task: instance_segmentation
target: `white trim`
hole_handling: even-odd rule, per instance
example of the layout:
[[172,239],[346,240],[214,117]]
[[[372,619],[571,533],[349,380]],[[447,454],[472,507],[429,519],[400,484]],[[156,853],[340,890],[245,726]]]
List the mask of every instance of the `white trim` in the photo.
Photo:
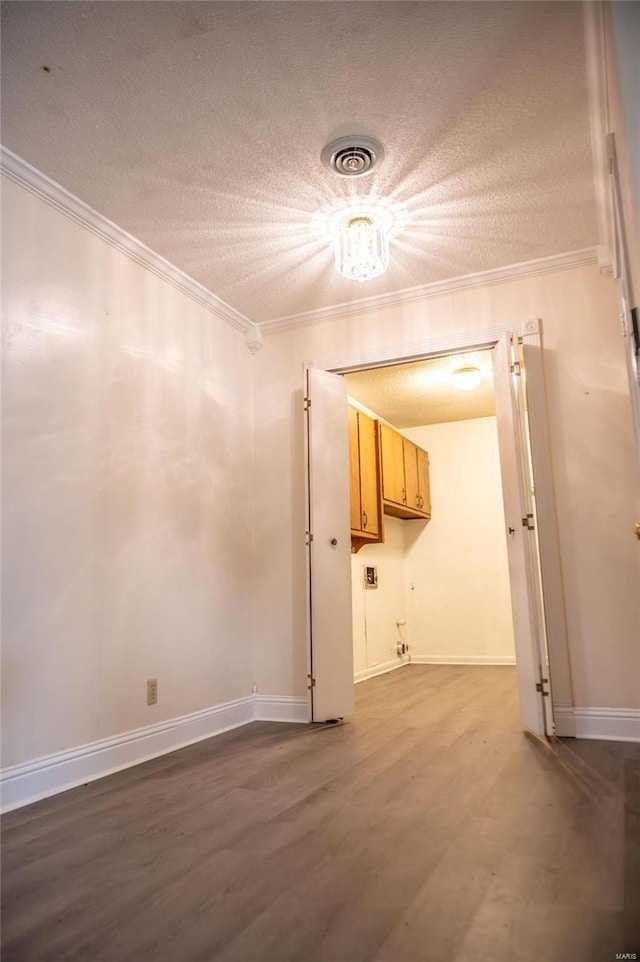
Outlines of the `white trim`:
[[626,237],[626,217],[624,200],[621,193],[615,133],[610,133],[607,137],[607,147],[610,153],[614,243],[614,266],[613,271],[616,281],[620,318],[625,349],[625,355],[637,456],[640,460],[640,360],[636,353],[631,313],[634,295],[629,260],[629,252]]
[[589,707],[575,707],[574,711],[576,736],[580,738],[604,740],[640,742],[640,709],[624,709]]
[[552,689],[552,701],[553,717],[555,729],[555,735],[559,737],[576,737],[576,725],[575,721],[574,708],[572,704],[554,699]]
[[421,299],[535,275],[597,263],[599,258],[597,248],[588,248],[443,280],[398,291],[274,319],[257,324],[119,226],[7,148],[0,145],[0,170],[11,180],[37,196],[190,297],[234,328],[248,335],[248,345],[254,354],[261,344],[262,334],[270,335],[369,311],[379,310]]
[[600,0],[588,0],[583,7],[590,130],[593,156],[593,174],[599,239],[600,243],[597,252],[601,273],[609,275],[613,274],[613,228],[609,176],[610,167],[605,136],[610,132],[609,121],[607,71],[607,52],[605,18],[608,14],[604,3]]
[[308,705],[305,697],[251,695],[183,716],[168,720],[5,768],[0,773],[0,788],[3,811],[8,811],[136,765],[257,720],[292,722],[308,722]]
[[394,670],[398,668],[404,667],[410,664],[410,659],[408,655],[404,657],[378,664],[372,667],[359,671],[354,674],[354,683],[357,684],[368,679]]
[[245,339],[248,348],[251,355],[256,355],[262,346],[263,342],[262,332],[257,324],[252,324],[250,329],[247,331]]
[[515,654],[513,655],[462,655],[458,656],[448,655],[411,655],[411,664],[455,665],[462,665],[479,666],[483,665],[506,666],[516,666],[516,661]]
[[586,248],[560,254],[480,272],[469,274],[393,292],[351,301],[321,309],[281,317],[260,323],[261,330],[266,336],[331,321],[361,313],[381,310],[429,297],[443,295],[536,275],[598,263],[598,253],[596,248]]
[[346,373],[350,371],[381,367],[428,357],[490,348],[494,347],[503,335],[511,333],[519,337],[538,331],[540,322],[535,318],[522,322],[514,322],[474,332],[464,331],[451,331],[439,337],[393,345],[389,347],[376,347],[358,350],[349,354],[326,356],[308,362],[309,366],[317,367],[336,373]]
[[0,775],[2,809],[6,811],[86,783],[251,722],[254,716],[254,704],[252,695],[183,716],[130,731],[3,769]]
[[219,318],[238,330],[256,336],[253,322],[143,243],[8,149],[0,145],[0,169],[11,180],[31,192],[129,257],[196,301]]
[[298,723],[306,723],[310,722],[309,701],[307,697],[285,696],[268,696],[256,694],[254,698],[254,720],[267,721]]
[[574,697],[565,603],[564,585],[555,495],[555,485],[552,470],[553,462],[549,430],[543,347],[540,332],[532,332],[523,335],[524,366],[526,377],[526,417],[528,421],[531,459],[535,481],[535,508],[530,504],[527,510],[535,511],[536,538],[538,543],[537,563],[544,602],[542,608],[548,657],[553,667],[550,675],[552,707],[573,705]]

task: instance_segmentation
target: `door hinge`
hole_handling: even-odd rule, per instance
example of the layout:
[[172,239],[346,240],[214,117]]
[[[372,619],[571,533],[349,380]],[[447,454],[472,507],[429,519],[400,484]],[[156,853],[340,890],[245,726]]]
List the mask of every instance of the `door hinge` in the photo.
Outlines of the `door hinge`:
[[629,336],[630,332],[627,320],[624,312],[620,312],[619,317],[622,337],[626,337]]
[[522,518],[522,522],[523,526],[529,530],[535,530],[535,526],[533,520],[533,514],[528,514]]
[[316,679],[310,674],[308,674],[307,677],[309,679],[309,683],[307,687],[309,691],[312,687],[315,687],[316,683]]
[[515,361],[514,363],[510,365],[510,372],[518,376],[521,376],[521,366],[519,361]]
[[547,684],[549,680],[546,678],[542,678],[541,681],[536,683],[536,691],[540,693],[543,697],[547,697],[551,694],[549,691],[545,690],[544,685]]
[[305,532],[306,540],[306,545],[309,545],[314,539],[313,533],[309,532],[311,531],[307,531]]
[[303,401],[304,405],[303,409],[304,411],[308,411],[311,406],[311,398],[309,397],[304,397]]

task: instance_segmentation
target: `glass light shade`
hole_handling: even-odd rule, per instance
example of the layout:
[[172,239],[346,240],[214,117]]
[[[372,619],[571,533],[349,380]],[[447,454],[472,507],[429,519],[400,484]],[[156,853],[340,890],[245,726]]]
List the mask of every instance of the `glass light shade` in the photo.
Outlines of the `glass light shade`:
[[368,216],[357,216],[351,218],[339,229],[336,241],[336,268],[341,275],[348,279],[364,282],[384,273],[389,265],[389,247],[388,234],[381,225]]
[[454,385],[457,389],[465,391],[471,390],[479,385],[482,379],[482,374],[479,368],[475,367],[465,367],[452,372],[451,377]]

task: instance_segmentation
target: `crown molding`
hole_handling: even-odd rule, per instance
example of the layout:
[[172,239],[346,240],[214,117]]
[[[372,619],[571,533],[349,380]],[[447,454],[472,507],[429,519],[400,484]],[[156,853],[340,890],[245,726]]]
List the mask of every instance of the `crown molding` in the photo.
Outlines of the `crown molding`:
[[583,5],[584,32],[590,130],[593,155],[593,169],[595,200],[600,243],[597,249],[599,266],[602,274],[613,275],[613,227],[610,178],[610,160],[607,144],[607,136],[610,132],[608,83],[607,76],[607,37],[609,12],[603,0],[588,0]]
[[129,257],[197,302],[216,316],[237,330],[249,335],[255,335],[256,326],[253,322],[143,243],[8,149],[0,145],[0,169],[8,178],[37,196]]
[[503,267],[456,277],[410,288],[395,292],[352,301],[317,310],[292,315],[263,322],[258,325],[265,336],[293,330],[358,314],[386,309],[430,297],[462,291],[531,276],[598,263],[597,248],[586,248],[578,250]]
[[351,301],[312,311],[290,315],[256,324],[146,245],[14,153],[0,144],[0,169],[5,176],[37,196],[191,298],[229,325],[247,336],[247,345],[253,355],[262,344],[262,335],[270,335],[355,315],[367,311],[375,311],[431,297],[499,283],[520,278],[599,262],[602,270],[601,249],[589,248],[417,286],[399,291]]

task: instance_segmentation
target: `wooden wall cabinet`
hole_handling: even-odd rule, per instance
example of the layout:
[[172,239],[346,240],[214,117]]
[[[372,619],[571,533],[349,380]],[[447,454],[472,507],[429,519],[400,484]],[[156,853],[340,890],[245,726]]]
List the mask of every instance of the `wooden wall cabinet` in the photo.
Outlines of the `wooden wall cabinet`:
[[385,424],[379,424],[380,438],[383,507],[384,513],[403,519],[422,518],[430,518],[431,514],[428,453]]
[[350,499],[352,551],[357,551],[365,544],[380,542],[384,540],[380,480],[379,423],[349,404]]

